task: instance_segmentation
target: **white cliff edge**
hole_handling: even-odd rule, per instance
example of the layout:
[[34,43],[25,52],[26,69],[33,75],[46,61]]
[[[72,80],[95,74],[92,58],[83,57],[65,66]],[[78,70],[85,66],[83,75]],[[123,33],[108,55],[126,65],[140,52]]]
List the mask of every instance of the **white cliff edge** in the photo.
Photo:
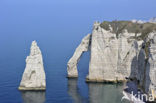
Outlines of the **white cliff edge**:
[[30,55],[26,58],[26,67],[24,72],[23,75],[19,88],[19,90],[45,90],[46,88],[46,79],[43,63],[42,55],[40,49],[37,45],[36,41],[33,41],[31,47],[30,51]]

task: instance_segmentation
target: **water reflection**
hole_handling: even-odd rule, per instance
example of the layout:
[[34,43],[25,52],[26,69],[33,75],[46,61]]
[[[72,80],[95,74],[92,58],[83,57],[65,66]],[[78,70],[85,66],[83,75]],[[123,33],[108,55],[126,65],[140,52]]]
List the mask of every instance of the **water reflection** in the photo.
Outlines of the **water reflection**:
[[88,100],[79,93],[78,86],[78,80],[74,78],[70,78],[69,80],[68,78],[68,94],[72,97],[73,101],[73,103],[87,103]]
[[45,103],[45,91],[21,91],[22,96],[23,100],[24,103]]
[[80,86],[79,88],[77,84],[77,79],[68,79],[68,94],[72,97],[73,101],[73,103],[130,103],[126,101],[121,102],[121,98],[123,97],[122,90],[123,92],[123,84],[112,84],[96,83],[88,83],[88,87],[89,89],[88,94],[88,98],[84,98],[81,94],[83,93],[79,93],[80,89],[79,91]]
[[121,103],[121,99],[123,95],[122,96],[123,86],[122,84],[111,84],[95,83],[89,83],[89,99],[90,103]]

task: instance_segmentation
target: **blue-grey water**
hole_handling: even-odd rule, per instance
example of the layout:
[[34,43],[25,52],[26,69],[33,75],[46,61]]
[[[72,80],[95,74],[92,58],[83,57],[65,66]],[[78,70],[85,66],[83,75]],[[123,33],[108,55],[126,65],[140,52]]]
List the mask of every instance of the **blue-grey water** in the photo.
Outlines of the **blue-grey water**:
[[[152,10],[156,9],[155,3],[156,4],[155,0],[150,0],[151,2],[139,0],[72,0],[0,0],[0,103],[121,103],[122,92],[123,86],[119,84],[120,85],[111,84],[85,83],[85,78],[88,73],[89,57],[90,53],[88,52],[83,55],[78,65],[79,77],[78,79],[66,79],[66,73],[67,63],[71,56],[73,55],[74,51],[81,41],[82,38],[89,33],[91,33],[93,21],[114,20],[119,19],[123,20],[140,19],[147,19],[154,16]],[[40,91],[36,92],[29,91],[23,92],[18,91],[18,87],[25,67],[25,60],[27,55],[28,57],[31,43],[34,40],[36,40],[42,52],[44,60],[44,64],[46,75],[47,89],[44,93]],[[142,7],[149,5],[149,7],[144,8]],[[143,5],[140,7],[137,5]]]

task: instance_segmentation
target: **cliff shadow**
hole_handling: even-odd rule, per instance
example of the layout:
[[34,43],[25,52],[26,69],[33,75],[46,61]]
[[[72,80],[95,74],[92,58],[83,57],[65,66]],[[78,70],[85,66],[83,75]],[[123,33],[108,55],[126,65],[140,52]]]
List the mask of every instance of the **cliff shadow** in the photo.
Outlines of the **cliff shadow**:
[[145,64],[146,64],[145,67],[146,67],[144,73],[145,71],[144,76],[144,78],[143,81],[144,79],[143,84],[144,85],[143,88],[146,93],[149,92],[150,84],[151,84],[150,73],[150,64],[147,58]]
[[136,55],[132,60],[131,64],[131,68],[130,72],[129,79],[134,80],[138,79],[137,78],[137,74],[138,70],[136,69],[138,69],[138,65],[136,64],[138,64],[137,57]]
[[[131,66],[131,72],[129,77],[131,81],[135,82],[136,86],[137,84],[139,88],[143,90],[143,92],[147,92],[148,90],[146,89],[149,89],[151,81],[150,78],[149,74],[150,72],[150,67],[149,58],[146,58],[144,53],[140,50],[139,55],[138,53],[138,58],[135,56],[132,61]],[[142,50],[144,50],[144,46],[143,45]]]
[[23,103],[45,103],[45,91],[21,91],[22,99],[23,99]]
[[[142,46],[142,48],[139,53],[137,58],[137,56],[136,55],[133,59],[131,65],[131,72],[128,80],[126,84],[127,88],[124,89],[125,92],[126,90],[126,92],[131,94],[133,91],[133,95],[134,95],[138,98],[139,96],[145,94],[143,93],[147,93],[148,89],[149,89],[151,80],[150,79],[149,75],[150,69],[150,65],[148,61],[149,60],[145,58],[144,48]],[[144,96],[143,101],[146,102],[147,102],[146,98]]]
[[84,97],[80,94],[78,84],[78,80],[75,78],[69,78],[68,81],[68,93],[72,98],[73,103],[89,103],[87,98]]

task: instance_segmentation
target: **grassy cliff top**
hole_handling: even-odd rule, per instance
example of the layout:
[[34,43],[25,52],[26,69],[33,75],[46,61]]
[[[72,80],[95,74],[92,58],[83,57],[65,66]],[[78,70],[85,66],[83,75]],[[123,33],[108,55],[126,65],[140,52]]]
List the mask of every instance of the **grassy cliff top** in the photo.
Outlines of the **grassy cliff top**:
[[123,32],[124,28],[125,30],[126,28],[129,33],[133,33],[138,34],[136,33],[141,33],[141,36],[136,38],[141,39],[142,39],[142,40],[146,38],[149,33],[155,30],[156,30],[156,24],[152,23],[147,23],[149,22],[145,23],[141,23],[143,24],[138,23],[134,23],[130,21],[116,21],[108,22],[110,21],[105,21],[101,23],[100,26],[105,29],[108,30],[110,30],[109,24],[112,28],[112,32],[117,34],[118,36],[118,34]]

